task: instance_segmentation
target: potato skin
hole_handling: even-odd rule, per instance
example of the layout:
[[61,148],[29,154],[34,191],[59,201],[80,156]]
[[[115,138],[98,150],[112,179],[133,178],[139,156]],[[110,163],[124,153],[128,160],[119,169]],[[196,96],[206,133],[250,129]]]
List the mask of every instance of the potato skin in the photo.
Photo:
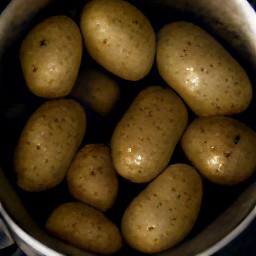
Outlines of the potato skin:
[[63,97],[69,94],[76,80],[80,65],[82,56],[82,51],[83,47],[82,36],[78,27],[73,20],[63,15],[51,17],[40,23],[31,30],[22,42],[20,50],[20,61],[25,81],[30,91],[37,96],[45,98],[58,98]]
[[198,216],[200,210],[203,192],[202,181],[200,176],[193,167],[185,164],[174,164],[169,166],[144,189],[130,204],[126,209],[121,222],[121,230],[124,238],[130,246],[140,251],[147,253],[156,253],[174,246],[182,240],[191,230]]
[[96,69],[90,68],[81,69],[74,87],[71,92],[71,95],[76,98],[80,101],[88,106],[94,111],[99,114],[103,117],[107,117],[111,112],[120,98],[120,89],[116,81],[102,72]]
[[245,180],[255,171],[256,165],[256,160],[255,156],[256,148],[256,133],[249,127],[237,120],[230,117],[217,116],[215,117],[203,117],[197,118],[187,127],[181,140],[182,147],[187,157],[199,172],[212,182],[225,185],[233,185],[241,182]]
[[143,78],[148,74],[153,64],[155,55],[155,33],[149,21],[137,8],[126,1],[120,0],[95,0],[87,3],[84,7],[81,16],[80,25],[86,48],[93,59],[115,75],[127,80],[135,81]]
[[158,175],[167,165],[178,142],[187,124],[187,110],[184,104],[178,96],[173,91],[168,88],[163,88],[159,86],[150,86],[140,92],[134,100],[128,110],[119,122],[115,128],[112,136],[111,143],[112,157],[115,168],[120,175],[133,182],[139,183],[148,182]]
[[62,99],[45,102],[34,112],[27,122],[20,136],[19,141],[14,154],[14,168],[17,175],[17,184],[23,189],[29,191],[42,191],[54,187],[62,181],[70,164],[82,141],[85,133],[86,125],[86,115],[81,105],[73,100]]
[[73,245],[90,252],[98,253],[102,255],[106,255],[111,254],[117,252],[121,248],[122,244],[122,240],[121,235],[117,226],[108,219],[98,210],[85,204],[78,202],[69,202],[61,205],[55,209],[53,211],[47,220],[46,225],[47,230],[54,235],[59,238]]
[[112,207],[115,201],[118,191],[118,181],[116,172],[113,165],[109,147],[103,144],[88,144],[80,150],[77,154],[74,160],[73,160],[67,173],[67,182],[70,193],[77,199],[81,201],[89,204],[97,208],[102,211],[105,211]]
[[191,23],[180,21],[168,24],[163,27],[158,34],[156,58],[158,70],[163,79],[180,95],[195,114],[199,116],[222,115],[229,115],[242,112],[247,108],[252,98],[252,87],[248,77],[244,70],[240,65],[217,41],[201,28]]

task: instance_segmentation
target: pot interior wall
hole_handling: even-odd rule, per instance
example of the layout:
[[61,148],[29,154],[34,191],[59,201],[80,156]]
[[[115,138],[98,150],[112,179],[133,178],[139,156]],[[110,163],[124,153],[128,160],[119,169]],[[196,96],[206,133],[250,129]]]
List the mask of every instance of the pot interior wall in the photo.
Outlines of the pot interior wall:
[[[26,192],[18,188],[16,184],[16,178],[12,164],[14,151],[18,141],[20,133],[30,115],[45,100],[32,95],[28,90],[23,79],[19,61],[19,49],[22,38],[28,29],[48,16],[59,14],[64,14],[72,17],[75,21],[79,23],[79,13],[85,1],[57,1],[44,10],[32,21],[31,25],[5,53],[1,58],[0,97],[0,158],[1,168],[0,183],[4,185],[0,190],[0,197],[1,201],[15,221],[26,231],[36,238],[48,245],[71,254],[82,255],[81,251],[53,239],[45,233],[44,223],[52,210],[61,203],[73,200],[68,191],[65,181],[51,190],[35,193]],[[179,245],[175,248],[162,255],[168,255],[171,251],[173,255],[190,255],[200,252],[219,240],[239,224],[256,204],[256,173],[245,182],[231,187],[214,185],[204,180],[204,195],[202,207],[198,221],[189,236]],[[102,142],[108,144],[113,128],[129,105],[133,97],[145,86],[165,83],[159,76],[154,65],[152,72],[143,81],[135,82],[124,81],[115,77],[121,86],[122,94],[126,96],[119,104],[116,111],[106,120],[101,119],[97,114],[87,109],[88,126],[86,135],[83,144]],[[184,20],[191,21],[205,28],[217,38],[245,68],[254,86],[255,82],[254,74],[256,69],[252,63],[248,62],[248,58],[237,49],[232,48],[217,32],[212,30],[204,20],[190,12],[164,5],[159,5],[159,1],[152,1],[149,5],[149,1],[131,1],[149,17],[156,32],[166,23],[177,20]],[[105,214],[119,226],[123,211],[132,198],[140,192],[146,185],[133,185],[120,177],[120,192],[113,208]],[[246,112],[235,117],[256,130],[255,115],[255,99]],[[181,162],[188,162],[178,145],[170,163]],[[89,65],[101,69],[84,51],[83,65]],[[133,250],[126,246],[121,255],[138,255]],[[190,118],[195,117],[190,112]]]

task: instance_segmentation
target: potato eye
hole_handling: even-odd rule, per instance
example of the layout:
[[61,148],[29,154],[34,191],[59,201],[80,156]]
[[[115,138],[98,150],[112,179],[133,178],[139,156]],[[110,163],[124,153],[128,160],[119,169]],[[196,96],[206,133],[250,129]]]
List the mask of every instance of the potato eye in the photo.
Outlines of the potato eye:
[[240,135],[237,135],[234,139],[234,143],[237,144],[238,143],[240,139]]
[[41,47],[46,46],[48,42],[44,39],[40,41],[40,45]]

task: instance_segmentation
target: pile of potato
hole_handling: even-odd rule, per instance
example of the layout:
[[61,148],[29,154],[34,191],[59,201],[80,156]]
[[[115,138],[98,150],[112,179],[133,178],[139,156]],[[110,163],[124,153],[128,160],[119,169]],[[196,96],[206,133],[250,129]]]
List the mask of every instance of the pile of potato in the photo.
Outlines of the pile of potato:
[[[248,108],[252,98],[252,87],[246,73],[238,63],[219,43],[200,27],[189,22],[177,21],[164,25],[159,31],[155,31],[146,16],[132,4],[122,0],[93,0],[85,4],[80,16],[80,24],[64,15],[50,17],[33,28],[24,39],[20,48],[20,61],[25,81],[30,91],[38,97],[44,98],[45,102],[34,112],[27,122],[21,134],[14,156],[14,166],[19,187],[30,192],[42,191],[55,187],[65,179],[74,201],[65,203],[56,208],[49,217],[46,223],[47,230],[55,236],[89,252],[104,254],[111,254],[120,250],[124,242],[136,250],[147,253],[157,253],[176,245],[186,237],[193,227],[200,211],[203,193],[203,178],[221,185],[233,185],[245,181],[256,169],[256,134],[252,129],[230,116],[242,112]],[[156,62],[157,71],[163,80],[162,84],[149,84],[141,89],[115,126],[108,144],[100,143],[84,143],[88,119],[84,108],[91,109],[107,120],[122,97],[118,81],[143,81],[153,69]],[[147,184],[145,189],[132,200],[123,213],[120,228],[103,214],[114,206],[119,189],[119,176],[133,183]],[[93,60],[110,73],[111,77],[94,68],[81,66],[84,49]],[[179,142],[190,164],[172,162],[172,156]]]

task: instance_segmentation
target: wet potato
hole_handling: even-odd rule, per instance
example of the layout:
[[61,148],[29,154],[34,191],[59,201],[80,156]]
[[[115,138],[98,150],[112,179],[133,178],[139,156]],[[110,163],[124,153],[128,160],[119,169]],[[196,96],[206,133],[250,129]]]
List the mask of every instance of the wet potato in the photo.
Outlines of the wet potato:
[[114,166],[119,175],[133,182],[140,183],[148,182],[157,176],[167,165],[170,160],[174,150],[187,124],[187,110],[184,104],[178,96],[173,91],[168,88],[162,88],[159,86],[149,86],[140,92],[133,101],[129,108],[115,128],[111,140],[111,147]]
[[185,164],[175,164],[169,166],[155,179],[136,197],[132,201],[126,209],[123,216],[121,226],[122,234],[129,245],[138,250],[150,254],[159,252],[174,246],[182,240],[191,230],[196,220],[200,210],[203,192],[201,177],[193,167]]
[[15,151],[14,160],[14,167],[17,177],[18,186],[27,191],[40,191],[52,188],[59,184],[64,178],[71,162],[83,140],[86,128],[86,115],[81,105],[73,100],[63,99],[48,101],[42,104],[32,115],[27,122],[21,133],[18,144]]
[[198,117],[188,126],[181,140],[182,147],[186,155],[191,162],[198,170],[204,176],[212,182],[224,185],[233,185],[245,181],[255,171],[256,165],[256,160],[255,156],[256,148],[256,133],[249,127],[239,121],[230,117],[216,116],[214,117]]
[[121,248],[122,244],[122,240],[121,235],[116,225],[114,224],[98,210],[85,204],[78,202],[68,202],[61,205],[54,209],[47,220],[46,225],[47,230],[54,235],[67,242],[87,251],[99,254],[104,255],[112,254],[116,252]]
[[116,172],[113,165],[109,147],[105,145],[101,144],[87,144],[77,153],[75,158],[72,162],[67,172],[67,182],[70,193],[77,199],[85,203],[87,203],[101,210],[101,211],[105,211],[112,207],[115,201],[118,191],[118,180]]
[[89,2],[85,5],[81,15],[80,25],[86,48],[92,58],[105,68],[117,76],[127,80],[135,81],[144,78],[150,71],[154,61],[155,53],[155,33],[149,21],[142,12],[141,12],[134,6],[127,1],[119,0],[95,0]]
[[198,116],[221,115],[230,115],[242,112],[249,106],[252,98],[252,87],[249,79],[245,71],[239,63],[209,34],[197,25],[187,22],[180,21],[178,22],[173,22],[164,26],[158,33],[156,57],[157,65],[160,74],[163,78],[183,99],[192,111]]
[[37,96],[45,98],[60,98],[68,95],[74,85],[80,67],[82,56],[82,37],[79,28],[75,22],[67,16],[60,15],[51,17],[43,21],[34,27],[23,40],[20,49],[20,61],[24,77],[29,90]]
[[[230,115],[244,112],[251,102],[252,88],[246,72],[218,42],[196,25],[186,22],[173,22],[164,26],[158,31],[154,31],[150,20],[134,6],[124,0],[92,0],[85,3],[84,8],[68,10],[76,22],[66,16],[54,16],[44,21],[33,29],[23,41],[20,50],[20,61],[26,84],[35,97],[45,98],[45,102],[30,118],[21,134],[14,156],[14,163],[18,187],[29,192],[40,191],[54,193],[53,198],[58,197],[59,206],[52,210],[45,225],[48,232],[63,241],[88,252],[102,255],[129,252],[154,254],[176,246],[186,237],[194,226],[199,214],[203,195],[202,176],[217,184],[234,185],[249,179],[256,167],[253,155],[256,149],[255,132],[236,120],[219,115]],[[192,166],[178,162],[175,153],[184,153]],[[84,138],[87,121],[90,126],[92,138]],[[196,115],[213,117],[199,117],[189,125],[188,120]],[[62,204],[71,198],[78,201]],[[158,32],[157,43],[154,32]],[[122,237],[126,245],[122,248]],[[64,188],[64,193],[57,195]],[[82,59],[83,46],[85,51]]]

